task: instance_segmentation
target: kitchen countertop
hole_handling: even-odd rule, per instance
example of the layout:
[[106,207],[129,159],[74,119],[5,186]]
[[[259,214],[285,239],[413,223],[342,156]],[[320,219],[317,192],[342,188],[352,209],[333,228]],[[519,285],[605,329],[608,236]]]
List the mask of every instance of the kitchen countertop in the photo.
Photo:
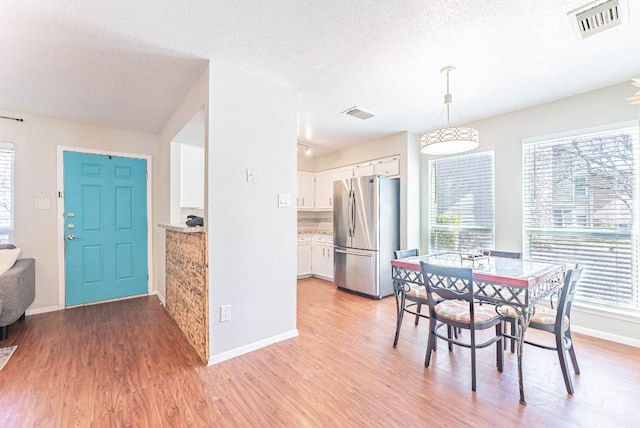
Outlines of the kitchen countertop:
[[164,224],[160,223],[162,224],[158,224],[158,227],[177,232],[186,233],[201,233],[206,231],[205,227],[200,226],[192,227],[187,226],[184,224]]
[[304,234],[317,235],[328,235],[332,236],[333,235],[333,231],[321,230],[309,230],[301,229],[303,230],[298,230],[298,235]]

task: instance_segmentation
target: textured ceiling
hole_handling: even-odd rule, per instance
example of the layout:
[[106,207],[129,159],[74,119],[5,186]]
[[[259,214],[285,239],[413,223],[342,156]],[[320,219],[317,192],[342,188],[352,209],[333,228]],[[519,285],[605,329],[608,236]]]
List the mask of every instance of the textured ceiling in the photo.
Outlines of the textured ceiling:
[[[35,113],[103,125],[157,133],[210,58],[296,89],[299,101],[298,139],[311,144],[317,153],[407,130],[419,134],[444,124],[442,116],[445,81],[439,70],[450,63],[458,69],[451,75],[451,89],[454,97],[452,122],[475,120],[623,82],[640,75],[640,0],[629,0],[629,22],[580,41],[571,28],[566,13],[587,3],[583,0],[469,0],[391,1],[275,0],[268,2],[241,0],[135,0],[88,1],[84,0],[4,0],[0,12],[0,108]],[[354,105],[378,114],[365,122],[339,113]]]

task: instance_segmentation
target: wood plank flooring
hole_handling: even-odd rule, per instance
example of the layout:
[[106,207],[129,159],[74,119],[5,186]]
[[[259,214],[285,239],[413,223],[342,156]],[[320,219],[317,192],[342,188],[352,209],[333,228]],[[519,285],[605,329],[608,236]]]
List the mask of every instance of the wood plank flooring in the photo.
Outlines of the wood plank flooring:
[[0,374],[0,427],[8,427],[332,427],[417,427],[421,426],[476,427],[606,427],[637,426],[636,412],[640,405],[640,349],[578,335],[574,338],[582,374],[574,377],[575,395],[566,394],[555,352],[525,347],[525,384],[528,406],[519,406],[515,355],[507,352],[503,374],[495,369],[493,348],[478,351],[478,392],[470,391],[470,352],[458,347],[450,354],[443,345],[433,358],[431,368],[423,367],[427,325],[425,321],[416,326],[406,318],[397,349],[392,348],[395,320],[395,303],[393,297],[375,301],[336,290],[332,283],[316,279],[298,281],[298,327],[300,336],[210,367],[205,367],[157,298],[153,296],[31,316],[10,327],[8,340],[0,342],[0,347],[18,345],[16,352]]

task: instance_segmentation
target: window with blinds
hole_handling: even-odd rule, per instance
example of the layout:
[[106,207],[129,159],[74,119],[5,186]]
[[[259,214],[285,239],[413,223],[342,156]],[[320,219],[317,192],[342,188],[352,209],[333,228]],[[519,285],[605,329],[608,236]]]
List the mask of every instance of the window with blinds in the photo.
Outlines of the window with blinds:
[[6,243],[13,242],[13,189],[14,167],[14,149],[13,144],[9,143],[0,142],[0,243]]
[[483,152],[475,154],[465,155],[430,161],[430,190],[429,239],[430,253],[453,250],[462,251],[478,248],[493,248],[494,228],[494,152]]
[[523,148],[525,257],[535,260],[584,264],[585,270],[579,284],[576,301],[600,307],[636,311],[640,309],[638,294],[638,263],[639,259],[638,220],[639,211],[638,176],[639,165],[638,152],[638,127],[634,126],[602,132],[527,144]]

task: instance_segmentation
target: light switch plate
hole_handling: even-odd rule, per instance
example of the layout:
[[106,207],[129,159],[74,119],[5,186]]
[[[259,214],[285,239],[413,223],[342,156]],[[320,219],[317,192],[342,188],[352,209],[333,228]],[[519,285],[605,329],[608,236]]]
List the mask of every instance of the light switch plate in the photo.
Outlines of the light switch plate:
[[281,207],[290,207],[291,205],[291,194],[285,193],[279,193],[278,196],[278,206]]
[[246,171],[246,179],[248,183],[255,183],[256,181],[256,173],[254,168],[247,168]]

